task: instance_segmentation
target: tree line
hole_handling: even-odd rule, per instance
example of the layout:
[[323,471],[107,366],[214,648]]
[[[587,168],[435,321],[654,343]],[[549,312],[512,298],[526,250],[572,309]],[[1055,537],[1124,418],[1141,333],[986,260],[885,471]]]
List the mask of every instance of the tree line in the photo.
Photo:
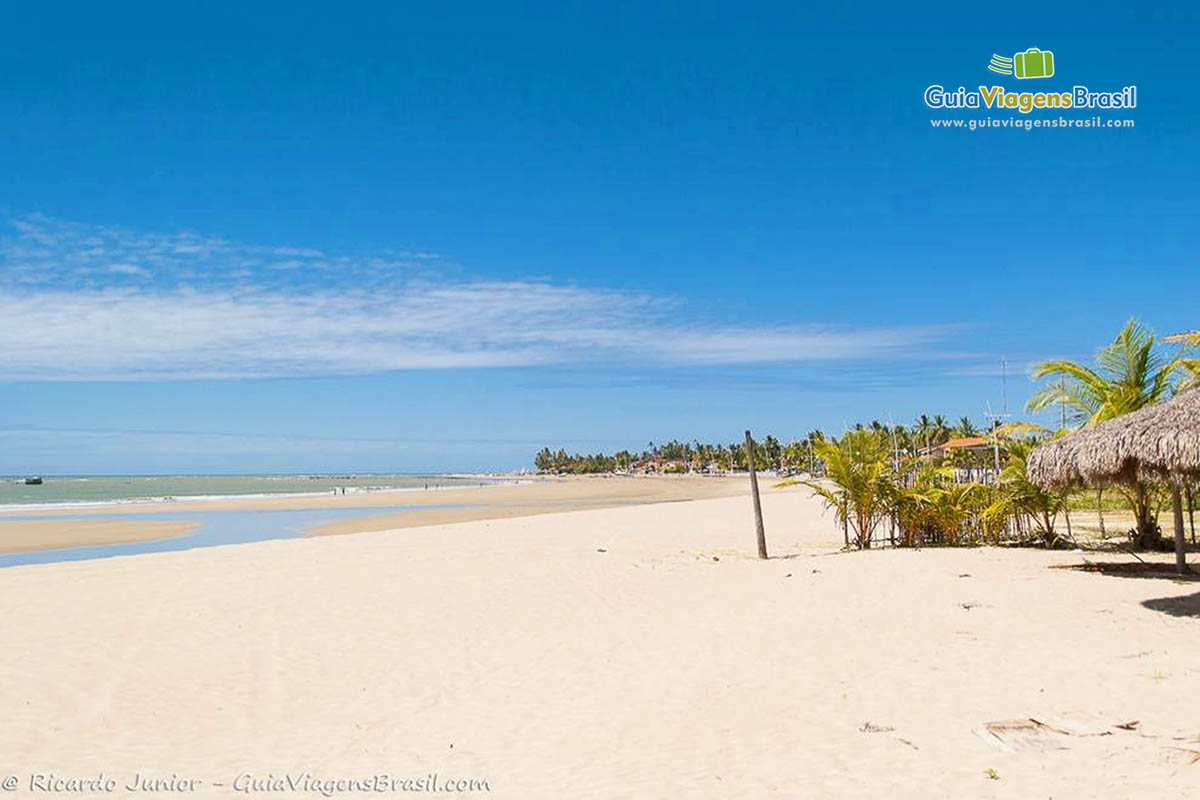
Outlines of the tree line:
[[[535,455],[534,466],[540,473],[587,474],[631,471],[651,467],[659,471],[685,472],[710,470],[734,471],[747,469],[745,446],[742,441],[728,444],[673,440],[662,444],[650,443],[638,453],[625,449],[612,454],[601,453],[583,454],[545,447]],[[895,457],[913,457],[955,438],[979,436],[982,432],[968,416],[961,417],[957,424],[951,424],[945,416],[921,414],[911,426],[887,425],[878,420],[854,425],[854,431],[870,430],[880,436]],[[831,440],[821,429],[810,430],[803,438],[792,438],[785,444],[773,435],[767,435],[755,443],[755,465],[761,469],[821,473],[823,464],[819,443]]]

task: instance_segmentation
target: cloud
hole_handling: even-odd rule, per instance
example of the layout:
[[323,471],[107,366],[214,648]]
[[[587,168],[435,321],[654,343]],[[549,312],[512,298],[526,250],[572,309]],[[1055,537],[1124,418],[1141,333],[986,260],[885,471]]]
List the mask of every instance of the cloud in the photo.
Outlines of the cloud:
[[953,377],[993,377],[1022,378],[1029,375],[1038,359],[1015,359],[995,360],[977,363],[966,362],[952,366],[946,370],[946,374]]
[[120,227],[77,223],[34,214],[10,220],[11,235],[0,239],[0,274],[12,285],[41,288],[100,289],[124,285],[144,285],[147,276],[160,289],[196,288],[229,289],[252,287],[298,292],[347,287],[370,289],[393,287],[397,280],[438,276],[452,266],[435,254],[425,252],[385,251],[363,256],[327,253],[313,248],[286,246],[261,246],[187,232],[170,234],[144,233]]
[[132,264],[126,264],[116,263],[107,267],[107,272],[115,274],[128,275],[150,276],[149,272],[143,268]]
[[543,281],[495,281],[446,277],[440,258],[428,253],[358,257],[332,255],[306,248],[249,246],[193,234],[151,235],[26,216],[13,225],[17,233],[0,244],[0,380],[162,380],[341,375],[412,369],[486,368],[549,365],[721,365],[903,357],[947,336],[945,327],[848,328],[821,326],[745,326],[699,320],[676,300],[632,292],[559,285]]

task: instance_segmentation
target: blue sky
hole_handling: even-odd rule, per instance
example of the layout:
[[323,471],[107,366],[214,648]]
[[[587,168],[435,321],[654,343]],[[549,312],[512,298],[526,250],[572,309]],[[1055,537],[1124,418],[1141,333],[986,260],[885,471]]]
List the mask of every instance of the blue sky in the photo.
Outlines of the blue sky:
[[[1023,371],[1042,357],[1086,357],[1132,315],[1165,333],[1200,326],[1192,303],[1175,300],[1196,275],[1198,11],[1093,2],[1034,13],[950,5],[917,13],[888,6],[804,9],[791,4],[596,5],[266,4],[179,3],[44,12],[32,6],[10,10],[0,41],[0,109],[6,130],[0,145],[0,472],[363,471],[522,468],[540,445],[612,450],[675,437],[734,441],[745,426],[784,437],[876,418],[907,422],[920,412],[973,417],[1001,404],[1000,360],[1010,361],[1009,405],[1017,409],[1032,388]],[[1138,108],[1105,115],[1136,120],[1133,130],[932,130],[929,119],[983,117],[987,112],[931,112],[921,99],[929,84],[1026,90],[1138,86]],[[1052,49],[1057,76],[1022,82],[987,72],[990,54]]]

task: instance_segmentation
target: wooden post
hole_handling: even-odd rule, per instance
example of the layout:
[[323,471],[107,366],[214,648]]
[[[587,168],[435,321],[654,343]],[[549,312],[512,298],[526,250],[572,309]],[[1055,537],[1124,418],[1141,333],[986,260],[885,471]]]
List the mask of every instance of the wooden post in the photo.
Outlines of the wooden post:
[[1172,482],[1171,488],[1172,494],[1172,505],[1174,520],[1174,539],[1176,555],[1176,563],[1177,573],[1181,575],[1187,574],[1188,570],[1186,565],[1185,550],[1186,546],[1185,541],[1181,491],[1178,483]]
[[758,484],[757,480],[754,455],[755,447],[750,430],[745,430],[745,442],[747,461],[750,477],[751,488],[755,518],[758,555],[760,559],[767,559],[768,557]]
[[1189,484],[1186,490],[1187,507],[1189,524],[1191,535],[1191,542],[1193,546],[1196,545],[1196,533],[1194,517],[1194,508],[1193,487]]

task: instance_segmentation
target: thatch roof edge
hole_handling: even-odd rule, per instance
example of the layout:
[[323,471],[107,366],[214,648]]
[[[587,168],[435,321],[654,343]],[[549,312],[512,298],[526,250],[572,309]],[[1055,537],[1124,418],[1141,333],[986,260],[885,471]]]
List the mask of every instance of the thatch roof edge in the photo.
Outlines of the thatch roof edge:
[[1046,487],[1062,487],[1081,484],[1098,485],[1118,483],[1151,482],[1174,478],[1200,478],[1200,388],[1181,393],[1170,401],[1091,426],[1039,446],[1031,453],[1026,466],[1030,481]]

